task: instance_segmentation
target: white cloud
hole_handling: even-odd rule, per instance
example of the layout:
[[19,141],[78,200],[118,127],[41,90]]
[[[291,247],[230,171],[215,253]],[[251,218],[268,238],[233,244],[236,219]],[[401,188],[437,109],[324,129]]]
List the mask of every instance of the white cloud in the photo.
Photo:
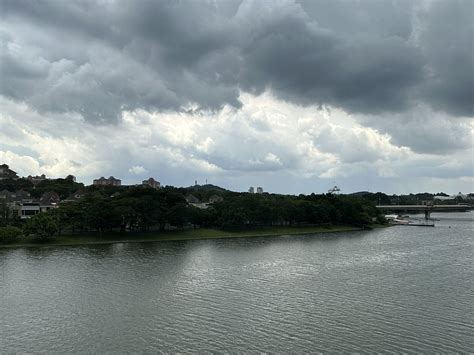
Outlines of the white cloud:
[[252,184],[263,185],[267,191],[288,192],[325,192],[334,179],[347,191],[379,187],[387,192],[398,191],[414,181],[425,190],[436,190],[443,186],[449,193],[467,190],[473,184],[465,177],[472,176],[472,149],[454,154],[438,155],[415,153],[409,147],[395,145],[390,135],[362,125],[352,115],[334,108],[302,107],[279,100],[268,93],[257,96],[242,93],[240,100],[244,103],[241,109],[226,107],[214,113],[205,114],[135,111],[124,113],[120,125],[95,126],[73,115],[58,117],[41,115],[27,106],[5,99],[0,99],[0,159],[24,175],[42,173],[57,177],[73,174],[86,183],[99,176],[115,175],[127,183],[136,183],[139,176],[146,173],[169,185],[191,185],[195,180],[204,181],[204,179],[238,190],[245,190]]
[[41,172],[40,165],[37,160],[29,156],[22,156],[14,153],[10,151],[0,151],[0,162],[4,163],[8,165],[17,172],[20,176],[35,175],[39,174]]
[[149,171],[142,166],[134,166],[127,170],[132,174],[137,175],[141,175]]

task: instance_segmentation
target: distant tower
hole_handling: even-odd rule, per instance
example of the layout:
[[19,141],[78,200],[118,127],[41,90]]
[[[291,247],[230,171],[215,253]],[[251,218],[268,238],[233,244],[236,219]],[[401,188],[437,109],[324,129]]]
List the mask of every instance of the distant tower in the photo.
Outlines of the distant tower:
[[252,185],[250,188],[249,186],[248,192],[252,194],[255,192],[254,189],[254,188]]
[[263,194],[263,188],[261,187],[257,187],[257,191],[256,189],[257,194]]
[[197,184],[197,180],[195,180],[195,186],[197,186],[198,182]]
[[335,186],[333,187],[332,188],[328,190],[328,194],[335,194],[333,195],[339,194],[341,190],[340,189],[337,185],[333,185]]

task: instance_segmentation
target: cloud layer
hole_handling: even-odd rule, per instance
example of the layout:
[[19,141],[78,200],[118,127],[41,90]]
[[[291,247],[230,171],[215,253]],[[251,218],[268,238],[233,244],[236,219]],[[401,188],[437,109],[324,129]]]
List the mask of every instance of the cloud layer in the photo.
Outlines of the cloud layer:
[[0,90],[2,109],[0,123],[0,160],[12,161],[29,171],[45,171],[56,176],[71,173],[90,179],[94,174],[127,174],[137,177],[146,173],[159,175],[166,166],[174,171],[166,178],[177,179],[183,173],[199,176],[213,176],[234,187],[232,175],[246,182],[273,177],[276,190],[284,191],[285,179],[293,180],[294,190],[307,191],[305,179],[356,178],[363,182],[366,174],[395,182],[415,176],[452,180],[454,184],[472,175],[472,158],[474,102],[473,1],[348,1],[336,0],[267,2],[263,1],[58,1],[0,0]]
[[402,112],[421,101],[429,106],[457,116],[473,116],[474,77],[472,51],[474,33],[472,17],[473,5],[471,1],[398,2],[378,1],[310,1],[299,3],[288,1],[267,2],[255,1],[230,2],[156,1],[125,2],[119,1],[44,1],[40,2],[2,0],[2,76],[9,85],[2,85],[2,95],[26,102],[36,109],[46,112],[78,112],[87,120],[104,122],[117,120],[124,109],[173,110],[194,106],[205,109],[217,109],[227,105],[239,106],[240,90],[259,94],[269,89],[279,98],[306,105],[323,104],[339,107],[351,112],[369,113]]
[[[323,192],[336,180],[348,191],[367,189],[396,191],[426,184],[432,188],[469,189],[473,181],[472,149],[458,152],[454,155],[437,155],[413,152],[410,148],[393,144],[391,136],[359,124],[355,118],[341,110],[320,110],[315,106],[303,107],[281,101],[268,94],[257,96],[246,94],[238,98],[243,103],[240,109],[227,106],[215,113],[199,114],[188,112],[151,113],[144,110],[125,112],[120,123],[113,126],[98,126],[84,121],[77,115],[60,116],[67,119],[52,129],[47,118],[58,121],[60,117],[46,117],[32,110],[25,105],[21,106],[10,100],[0,100],[1,112],[10,112],[0,116],[0,126],[9,128],[0,132],[0,160],[9,163],[24,175],[45,173],[49,176],[75,175],[87,183],[101,175],[121,177],[125,183],[137,183],[152,175],[165,184],[190,186],[196,178],[200,183],[210,182],[243,191],[250,185],[260,185],[271,191],[284,193]],[[23,117],[20,122],[14,117]]]

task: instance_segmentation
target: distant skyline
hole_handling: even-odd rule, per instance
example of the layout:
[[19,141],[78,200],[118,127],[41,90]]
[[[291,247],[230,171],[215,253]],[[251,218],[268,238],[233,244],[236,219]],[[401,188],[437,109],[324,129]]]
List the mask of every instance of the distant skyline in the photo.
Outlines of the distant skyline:
[[164,185],[185,186],[207,182],[236,191],[247,191],[250,186],[262,186],[264,191],[289,194],[325,192],[336,183],[346,193],[364,190],[389,193],[444,192],[451,194],[474,191],[474,2],[469,0],[421,1],[348,1],[344,0],[272,1],[120,1],[0,0],[0,163],[7,163],[22,176],[45,174],[52,177],[73,176],[88,185],[95,178],[112,175],[131,185],[152,176]]

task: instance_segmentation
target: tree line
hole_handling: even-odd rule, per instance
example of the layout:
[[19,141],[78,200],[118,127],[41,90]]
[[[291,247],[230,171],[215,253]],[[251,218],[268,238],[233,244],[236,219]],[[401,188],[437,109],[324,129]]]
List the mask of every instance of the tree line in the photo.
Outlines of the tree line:
[[[1,219],[0,224],[19,227],[17,231],[27,235],[34,234],[43,239],[52,235],[115,231],[128,232],[203,227],[236,230],[261,226],[340,225],[369,226],[374,220],[383,221],[373,202],[360,197],[345,195],[315,194],[294,196],[290,195],[237,193],[225,190],[197,190],[193,188],[182,188],[166,187],[158,190],[144,187],[90,187],[84,188],[86,192],[78,201],[61,203],[58,208],[37,215],[25,221]],[[223,199],[208,205],[205,210],[187,203],[185,197],[190,194],[202,201],[207,201],[211,195],[219,195]],[[13,233],[10,227],[8,234]],[[63,188],[67,184],[61,182]]]

